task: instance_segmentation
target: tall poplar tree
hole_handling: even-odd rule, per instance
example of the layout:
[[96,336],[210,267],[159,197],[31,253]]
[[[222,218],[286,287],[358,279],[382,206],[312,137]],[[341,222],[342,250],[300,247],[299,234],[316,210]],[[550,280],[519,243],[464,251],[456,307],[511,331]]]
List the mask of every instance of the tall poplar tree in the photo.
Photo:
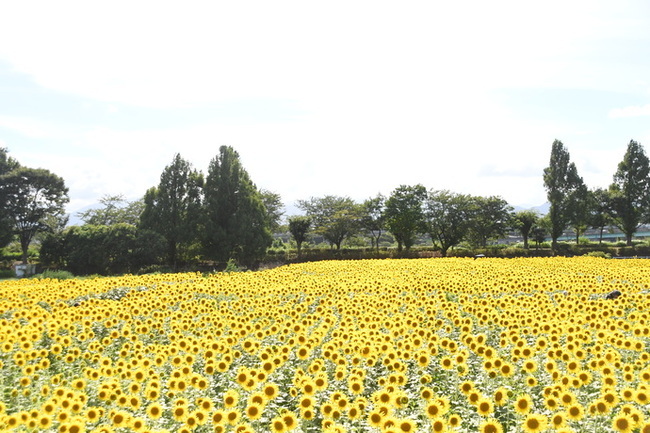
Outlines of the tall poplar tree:
[[238,153],[231,146],[221,146],[218,155],[212,159],[209,165],[204,191],[204,201],[205,215],[202,241],[207,256],[214,260],[225,262],[232,259],[249,267],[265,254],[267,248],[271,245],[272,237],[269,227],[269,221],[260,193],[241,164]]
[[571,162],[569,153],[565,148],[561,141],[556,140],[553,142],[549,166],[544,169],[544,185],[547,192],[547,197],[550,204],[550,208],[548,214],[550,222],[550,230],[553,251],[557,253],[557,240],[575,216],[575,208],[576,200],[584,199],[578,196],[578,191],[582,191],[584,183],[582,178],[578,174],[575,164]]
[[180,154],[176,154],[171,164],[164,169],[161,175],[159,185],[151,188],[146,192],[144,200],[144,209],[140,218],[140,227],[144,229],[150,229],[165,237],[167,245],[167,263],[176,271],[185,251],[197,240],[201,209],[201,189],[203,185],[203,176],[193,168],[190,163],[183,159]]
[[631,140],[623,159],[619,164],[610,188],[612,212],[615,224],[625,233],[627,245],[632,245],[632,236],[639,226],[649,220],[648,216],[650,204],[650,164],[643,148],[638,142]]

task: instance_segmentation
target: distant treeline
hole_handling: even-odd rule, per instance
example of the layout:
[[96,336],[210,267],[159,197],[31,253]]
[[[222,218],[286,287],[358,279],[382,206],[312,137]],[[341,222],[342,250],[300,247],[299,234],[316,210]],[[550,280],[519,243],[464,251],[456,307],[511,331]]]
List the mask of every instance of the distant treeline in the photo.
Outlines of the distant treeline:
[[[484,250],[488,255],[507,256],[516,254],[494,246],[496,241],[516,231],[523,239],[517,255],[546,254],[538,249],[547,238],[551,240],[549,254],[572,254],[557,240],[567,229],[575,233],[576,245],[587,228],[596,228],[602,234],[607,227],[616,226],[625,234],[627,245],[631,246],[633,235],[640,225],[650,221],[650,165],[642,147],[632,139],[609,188],[587,188],[563,144],[556,139],[552,146],[550,161],[543,174],[550,210],[544,217],[531,210],[517,212],[500,196],[482,197],[442,190],[428,189],[422,185],[399,185],[387,197],[379,194],[362,202],[339,196],[312,197],[296,203],[305,215],[284,217],[280,194],[257,188],[240,162],[239,155],[232,147],[222,146],[210,163],[206,176],[177,154],[161,174],[159,184],[147,190],[142,199],[128,203],[121,195],[102,197],[102,207],[77,214],[84,224],[67,228],[63,211],[68,191],[62,179],[46,170],[25,168],[7,155],[6,149],[0,149],[0,245],[20,244],[21,258],[27,263],[32,242],[40,249],[40,265],[48,268],[67,270],[76,274],[115,274],[214,267],[256,268],[261,262],[274,260],[293,261],[354,255],[343,250],[356,249],[358,257],[446,256],[453,250],[455,255]],[[424,239],[429,242],[428,250],[410,251]],[[313,246],[328,245],[329,252],[314,254]],[[529,254],[531,240],[538,252]]]

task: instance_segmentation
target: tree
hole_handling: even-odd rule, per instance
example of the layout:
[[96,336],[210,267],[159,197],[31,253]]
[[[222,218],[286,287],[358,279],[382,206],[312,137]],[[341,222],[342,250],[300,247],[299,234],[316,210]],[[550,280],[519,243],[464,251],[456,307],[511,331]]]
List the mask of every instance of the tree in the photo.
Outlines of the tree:
[[[4,189],[0,187],[0,249],[11,242],[14,236],[13,222],[11,217],[8,212],[8,208],[7,197],[5,197]],[[0,148],[0,179],[20,166],[16,160],[8,156],[8,152],[6,148]]]
[[48,216],[62,216],[64,212],[64,207],[68,200],[68,190],[62,178],[44,169],[36,169],[19,167],[0,176],[0,196],[3,201],[5,212],[14,230],[20,241],[23,263],[27,265],[28,257],[28,248],[32,240],[37,233],[46,231],[50,228],[46,223]]
[[570,162],[570,156],[561,141],[557,140],[553,142],[549,166],[544,169],[544,185],[547,192],[547,197],[550,204],[549,214],[550,226],[550,230],[553,251],[557,252],[557,241],[574,216],[573,211],[574,200],[576,200],[576,191],[579,190],[584,183],[582,179],[578,174],[574,163]]
[[425,216],[423,209],[423,204],[427,197],[427,192],[424,186],[419,184],[411,186],[402,185],[394,190],[386,201],[384,215],[386,227],[398,243],[398,252],[400,252],[405,248],[408,252],[415,241],[417,235],[426,231]]
[[268,219],[269,228],[273,234],[280,231],[280,223],[284,213],[284,207],[280,195],[270,191],[262,189],[260,190],[260,194]]
[[539,249],[540,244],[544,242],[546,239],[547,230],[544,226],[538,225],[539,226],[535,226],[532,230],[532,237],[533,239],[536,243],[536,250],[540,250]]
[[474,209],[474,203],[472,197],[468,195],[454,193],[444,190],[439,191],[431,191],[426,201],[427,230],[433,242],[441,248],[441,255],[446,256],[448,249],[458,244],[468,235],[471,225],[471,219]]
[[376,197],[368,199],[362,204],[361,219],[361,227],[369,232],[371,236],[372,247],[379,251],[379,240],[385,227],[385,216],[384,212],[386,199],[383,195],[379,194]]
[[269,221],[260,193],[250,179],[248,174],[241,164],[238,153],[231,146],[221,146],[218,155],[210,161],[204,189],[205,211],[203,245],[208,257],[224,263],[231,259],[248,266],[253,265],[266,251],[272,241],[272,236],[268,227]]
[[590,194],[592,198],[592,206],[590,210],[589,221],[589,225],[599,229],[599,244],[602,244],[603,233],[605,227],[610,225],[613,221],[611,215],[611,197],[609,191],[602,188],[597,188],[590,191]]
[[140,228],[152,230],[162,235],[167,240],[167,262],[174,270],[178,269],[179,256],[185,259],[184,254],[190,246],[197,241],[202,204],[201,199],[201,189],[203,185],[203,175],[192,168],[191,164],[182,158],[180,154],[176,154],[171,164],[165,167],[161,175],[158,187],[151,188],[145,193],[144,206],[140,220]]
[[648,209],[650,205],[650,164],[642,145],[631,139],[623,159],[619,164],[610,188],[612,211],[614,222],[626,235],[627,245],[632,245],[632,236],[640,225],[648,221]]
[[310,198],[310,200],[298,200],[298,207],[306,212],[307,216],[311,218],[315,233],[321,234],[328,243],[339,251],[343,240],[356,234],[359,228],[360,216],[360,207],[349,197],[327,196],[320,198]]
[[513,210],[504,199],[495,196],[487,197],[479,197],[470,197],[472,208],[468,216],[468,239],[473,246],[486,248],[488,240],[505,236],[507,230],[511,223],[512,212]]
[[301,252],[302,244],[306,241],[307,237],[311,224],[311,218],[307,216],[294,216],[289,218],[289,230],[297,245],[298,258],[301,256]]
[[538,221],[539,215],[535,211],[531,210],[524,210],[516,213],[513,218],[513,221],[516,227],[522,235],[524,243],[524,250],[529,248],[528,242],[531,231]]
[[144,202],[142,199],[128,202],[122,194],[116,195],[104,195],[100,200],[102,207],[95,209],[90,209],[76,214],[85,224],[96,225],[103,225],[126,224],[137,226],[139,222],[141,213],[144,209]]
[[576,246],[579,242],[579,238],[589,226],[591,208],[593,207],[593,199],[587,187],[584,183],[580,183],[570,195],[570,217],[569,222],[575,232],[576,240]]

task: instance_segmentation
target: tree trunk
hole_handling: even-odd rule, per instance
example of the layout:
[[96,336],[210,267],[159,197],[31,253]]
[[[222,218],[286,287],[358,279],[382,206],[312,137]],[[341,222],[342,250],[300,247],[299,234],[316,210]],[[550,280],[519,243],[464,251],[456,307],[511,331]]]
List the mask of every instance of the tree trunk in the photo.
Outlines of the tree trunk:
[[524,249],[529,249],[528,239],[528,235],[524,235],[523,237],[524,245]]
[[604,228],[605,227],[601,227],[600,230],[599,241],[599,245],[603,244],[602,243]]
[[22,259],[22,263],[25,265],[29,264],[28,263],[28,249],[30,241],[21,236],[21,241]]

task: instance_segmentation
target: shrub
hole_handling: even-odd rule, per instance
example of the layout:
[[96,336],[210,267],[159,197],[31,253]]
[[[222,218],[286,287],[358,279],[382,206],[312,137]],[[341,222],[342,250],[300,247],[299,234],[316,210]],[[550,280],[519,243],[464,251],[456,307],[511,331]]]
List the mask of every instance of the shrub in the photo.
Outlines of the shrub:
[[61,280],[74,278],[74,276],[71,272],[63,270],[46,270],[41,273],[35,275],[31,278],[40,279],[57,279]]
[[14,278],[15,277],[15,273],[10,269],[0,269],[0,279]]
[[583,255],[586,256],[591,257],[610,258],[612,257],[610,253],[607,253],[603,251],[592,251],[585,254]]

